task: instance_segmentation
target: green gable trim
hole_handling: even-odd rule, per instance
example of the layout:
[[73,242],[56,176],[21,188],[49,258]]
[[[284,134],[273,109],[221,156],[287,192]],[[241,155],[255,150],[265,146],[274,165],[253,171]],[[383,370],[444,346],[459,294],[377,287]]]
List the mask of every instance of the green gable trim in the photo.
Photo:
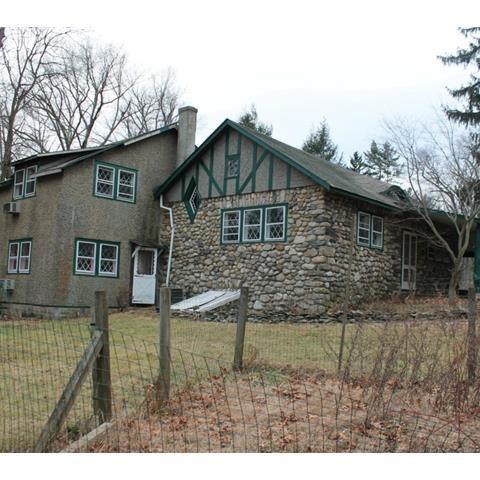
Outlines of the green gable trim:
[[183,200],[191,223],[193,223],[196,216],[198,210],[195,210],[192,206],[190,200],[192,195],[197,188],[198,192],[197,183],[195,179],[196,178],[192,178],[187,188],[183,197]]

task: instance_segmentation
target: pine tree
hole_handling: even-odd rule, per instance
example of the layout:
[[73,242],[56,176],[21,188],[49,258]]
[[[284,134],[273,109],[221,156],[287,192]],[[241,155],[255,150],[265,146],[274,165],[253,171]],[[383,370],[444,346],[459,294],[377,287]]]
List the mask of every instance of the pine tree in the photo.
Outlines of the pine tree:
[[361,154],[357,151],[355,151],[351,157],[350,160],[350,169],[360,174],[368,174],[368,168],[366,163],[363,158],[362,154]]
[[389,181],[401,174],[401,166],[399,163],[399,156],[393,147],[388,141],[379,147],[375,141],[372,141],[370,149],[364,153],[365,159],[365,168],[364,173],[384,181]]
[[325,120],[323,120],[319,127],[312,130],[304,142],[302,148],[305,152],[316,155],[328,161],[340,164],[342,163],[342,155],[338,153],[338,146],[331,140],[329,128]]
[[453,120],[467,127],[474,127],[478,136],[480,133],[480,27],[473,27],[469,28],[460,28],[459,31],[465,38],[469,40],[469,44],[467,48],[458,49],[456,54],[438,57],[445,65],[460,65],[466,67],[473,67],[476,71],[470,75],[470,83],[457,89],[448,89],[450,94],[456,99],[463,103],[464,109],[459,109],[444,107],[446,113],[449,119]]
[[252,104],[249,110],[247,110],[242,114],[238,120],[239,124],[249,128],[255,130],[264,135],[271,136],[273,131],[273,126],[266,123],[262,122],[258,119],[258,114],[256,108],[254,104]]

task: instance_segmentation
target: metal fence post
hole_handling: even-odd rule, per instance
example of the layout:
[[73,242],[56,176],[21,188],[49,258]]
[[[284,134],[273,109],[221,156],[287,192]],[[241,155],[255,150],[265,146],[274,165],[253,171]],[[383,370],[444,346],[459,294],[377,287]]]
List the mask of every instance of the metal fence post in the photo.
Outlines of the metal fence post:
[[92,323],[93,329],[102,332],[102,347],[94,363],[92,371],[93,388],[92,395],[94,415],[100,419],[100,423],[106,422],[110,420],[112,416],[111,374],[110,367],[110,360],[108,322],[108,309],[106,295],[106,291],[96,291]]
[[246,324],[247,320],[248,302],[248,287],[241,287],[240,291],[239,308],[235,342],[235,346],[233,366],[234,370],[241,370],[243,366],[243,355],[245,335]]
[[160,332],[159,355],[159,396],[158,398],[160,405],[169,399],[170,391],[170,375],[171,369],[170,340],[170,314],[171,292],[170,287],[161,287],[160,292]]

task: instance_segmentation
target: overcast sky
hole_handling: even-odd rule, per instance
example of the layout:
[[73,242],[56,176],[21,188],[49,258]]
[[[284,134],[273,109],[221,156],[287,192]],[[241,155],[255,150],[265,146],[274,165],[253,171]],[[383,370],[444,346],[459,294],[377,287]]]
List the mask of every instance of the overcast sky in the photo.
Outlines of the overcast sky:
[[379,1],[249,1],[144,1],[112,2],[84,0],[72,3],[69,11],[65,11],[65,1],[21,2],[22,12],[10,7],[8,14],[10,24],[59,24],[90,28],[103,40],[123,46],[136,67],[146,72],[160,72],[167,67],[173,67],[184,90],[184,102],[199,108],[198,144],[226,117],[235,120],[250,103],[255,103],[261,119],[273,124],[273,137],[299,147],[312,127],[325,118],[330,126],[332,136],[347,158],[354,151],[367,149],[372,138],[383,140],[382,119],[398,115],[425,120],[433,117],[433,109],[450,100],[444,87],[458,85],[468,78],[463,68],[443,66],[435,56],[455,51],[464,42],[456,27],[480,25],[480,1],[464,0],[430,2],[425,0]]

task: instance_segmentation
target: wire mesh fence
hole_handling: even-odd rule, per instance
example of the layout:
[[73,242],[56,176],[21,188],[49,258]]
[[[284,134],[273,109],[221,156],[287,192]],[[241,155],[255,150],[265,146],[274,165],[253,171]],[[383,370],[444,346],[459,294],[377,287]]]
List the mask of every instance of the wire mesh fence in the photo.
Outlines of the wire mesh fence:
[[[163,399],[159,379],[158,315],[152,314],[131,328],[135,316],[112,316],[109,332],[112,416],[107,419],[100,417],[93,404],[106,398],[95,398],[91,371],[60,429],[48,446],[48,451],[98,451],[181,452],[360,451],[480,451],[478,403],[480,399],[480,381],[466,382],[466,322],[400,322],[381,324],[347,325],[342,369],[338,368],[341,325],[247,324],[242,372],[232,369],[236,325],[173,318],[171,325],[172,344],[169,349],[170,391],[168,400]],[[91,338],[90,319],[46,321],[5,321],[0,324],[0,357],[1,451],[33,451],[40,433]]]

